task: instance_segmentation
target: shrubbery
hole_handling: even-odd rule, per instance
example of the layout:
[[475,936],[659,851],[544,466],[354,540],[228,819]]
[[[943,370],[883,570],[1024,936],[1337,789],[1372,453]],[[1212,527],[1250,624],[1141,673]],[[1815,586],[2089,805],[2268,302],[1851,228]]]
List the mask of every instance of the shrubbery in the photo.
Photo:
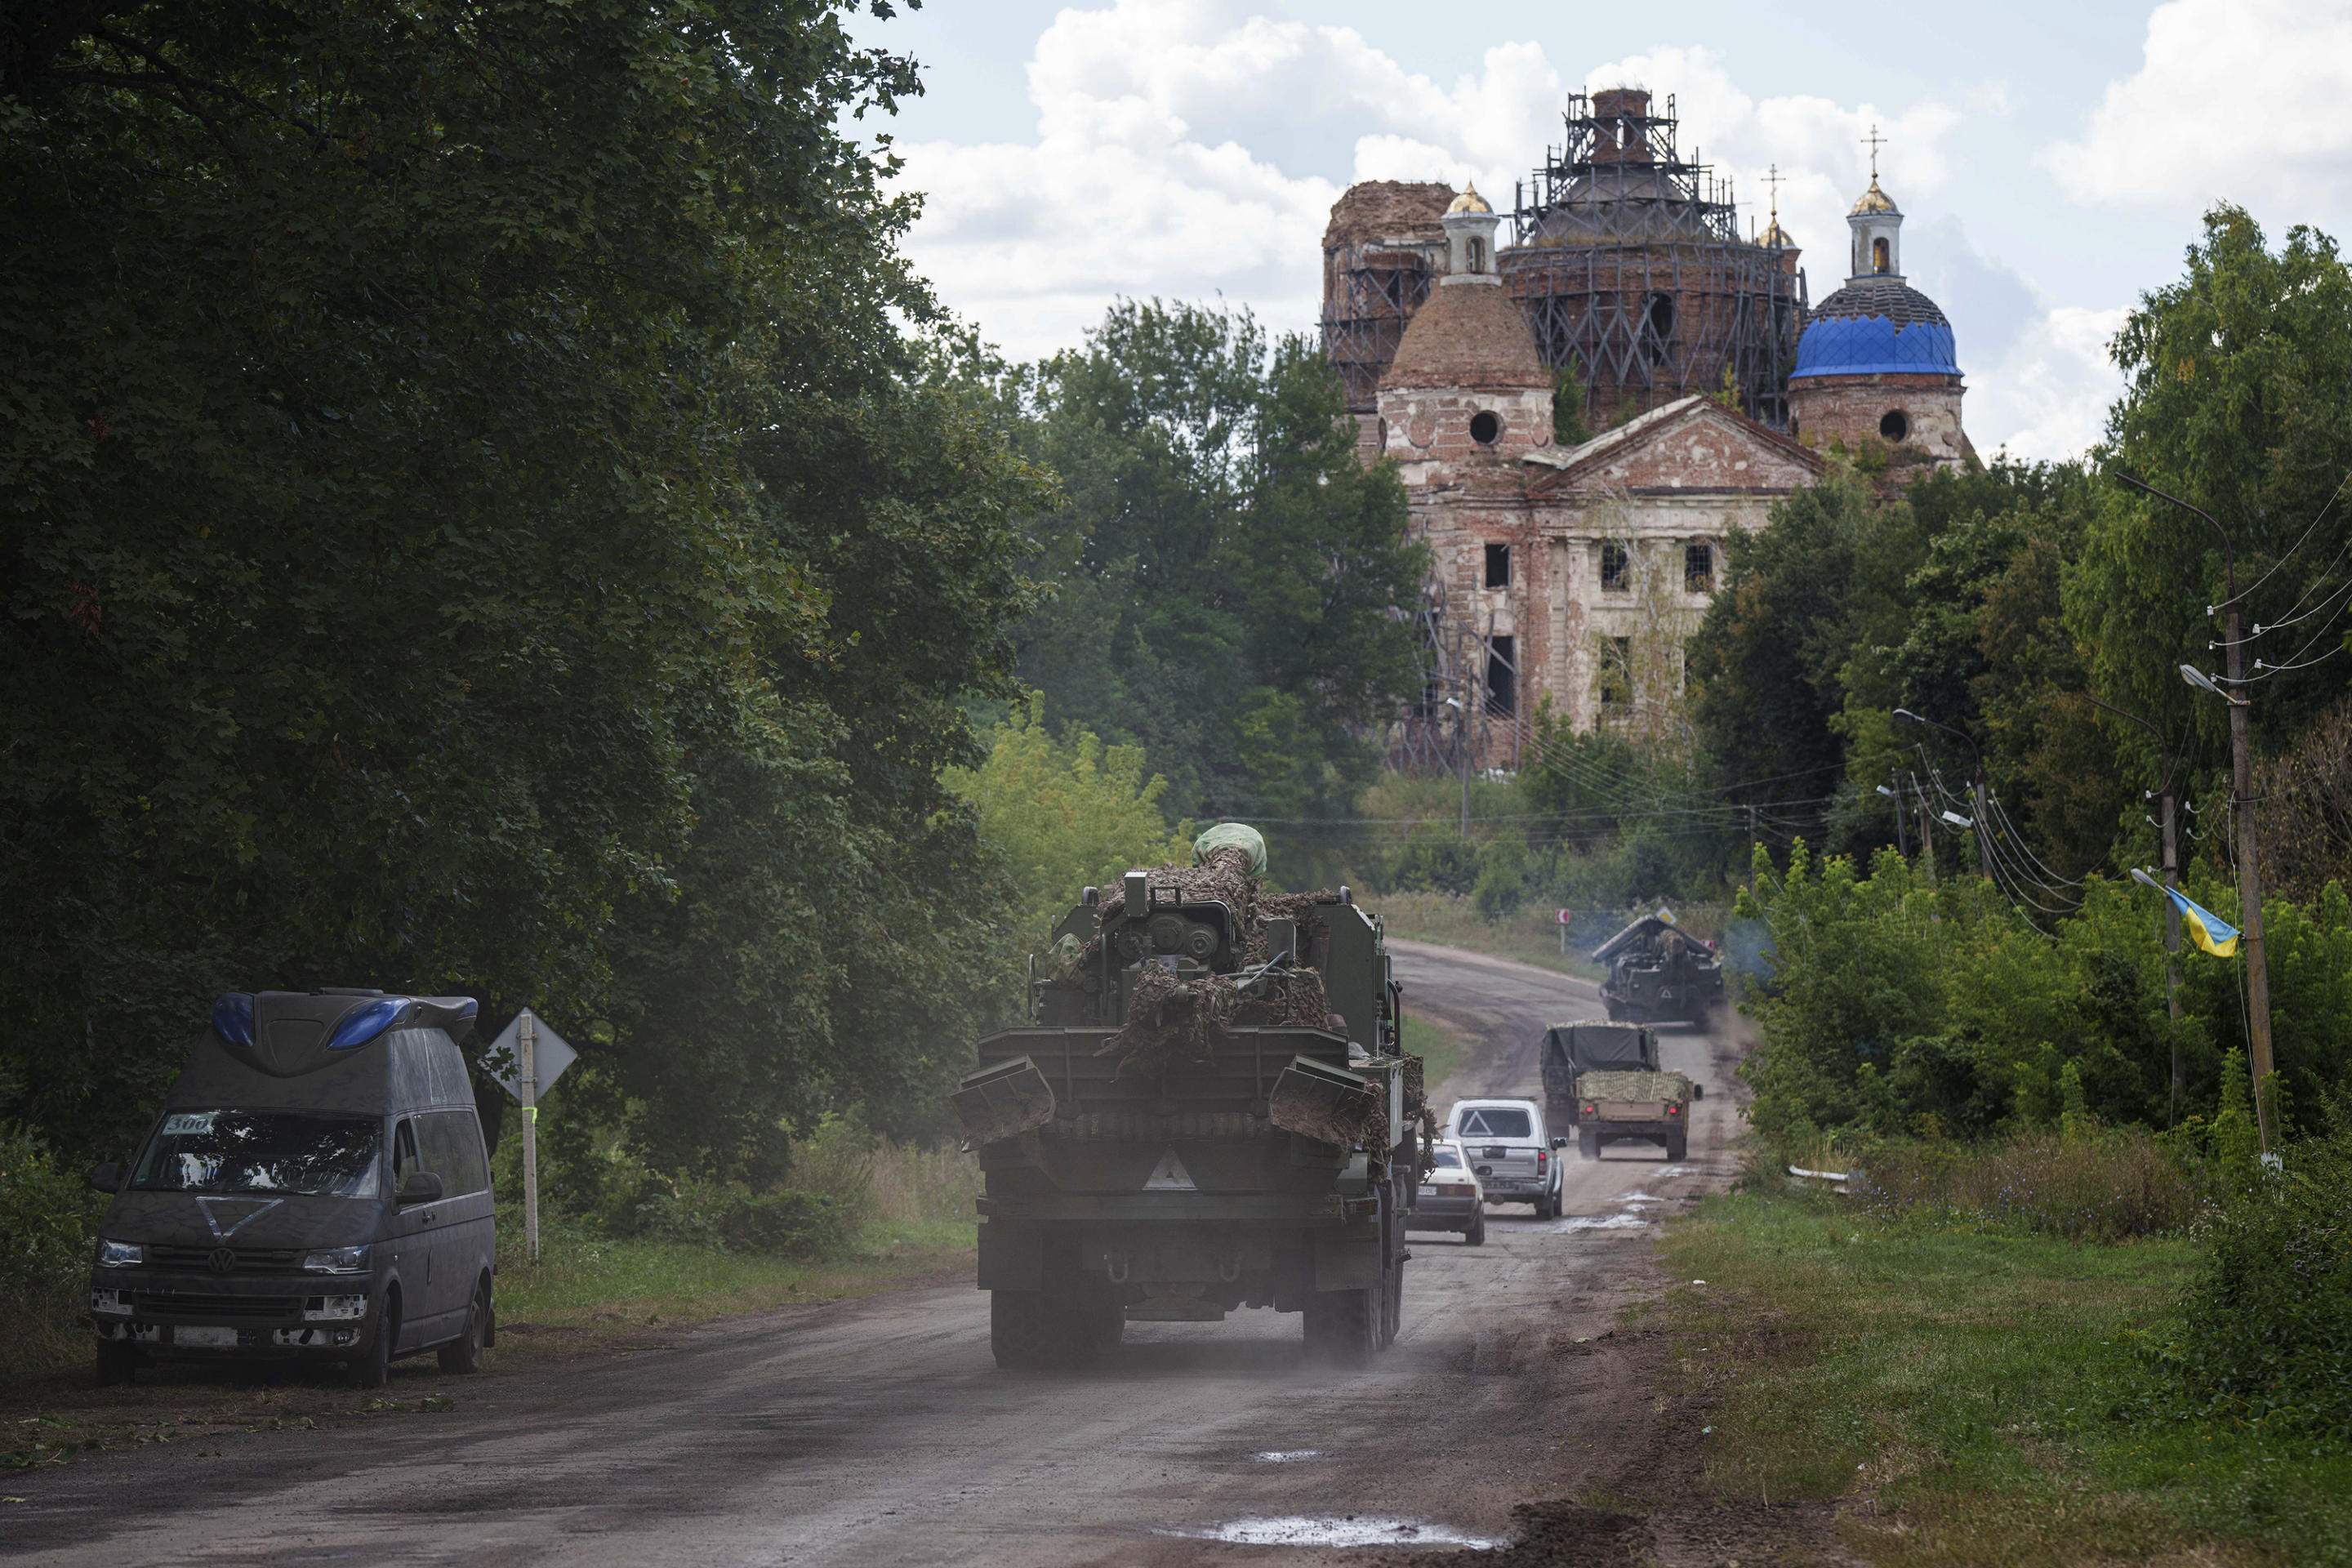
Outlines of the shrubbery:
[[2327,1137],[2304,1139],[2282,1149],[2278,1168],[2253,1167],[2221,1184],[2219,1206],[2199,1227],[2205,1245],[2200,1277],[2186,1300],[2183,1321],[2173,1341],[2156,1353],[2213,1410],[2283,1428],[2342,1435],[2352,1431],[2352,1121],[2341,1116]]
[[0,1128],[0,1320],[8,1329],[0,1338],[0,1367],[12,1372],[52,1360],[69,1348],[84,1304],[96,1223],[106,1204],[103,1196],[88,1189],[78,1176],[60,1168],[49,1152],[28,1131]]
[[1851,1196],[1863,1210],[1884,1219],[1975,1230],[2020,1230],[2054,1235],[2079,1241],[2110,1241],[2175,1231],[2187,1226],[2199,1210],[2196,1188],[2186,1163],[2142,1129],[2098,1131],[2085,1127],[2070,1135],[2038,1133],[1974,1146],[1942,1141],[1883,1143],[1859,1149],[1846,1159]]

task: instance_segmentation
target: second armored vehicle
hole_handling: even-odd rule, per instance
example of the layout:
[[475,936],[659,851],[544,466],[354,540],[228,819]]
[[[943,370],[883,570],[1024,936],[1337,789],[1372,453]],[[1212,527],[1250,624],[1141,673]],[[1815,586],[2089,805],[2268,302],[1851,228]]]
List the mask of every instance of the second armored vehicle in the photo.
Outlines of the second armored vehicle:
[[1661,1071],[1655,1032],[1643,1026],[1591,1022],[1556,1025],[1547,1030],[1541,1055],[1548,1116],[1554,1127],[1576,1126],[1580,1155],[1594,1160],[1608,1143],[1636,1141],[1660,1143],[1671,1163],[1686,1159],[1691,1102],[1703,1097],[1703,1089],[1680,1071]]

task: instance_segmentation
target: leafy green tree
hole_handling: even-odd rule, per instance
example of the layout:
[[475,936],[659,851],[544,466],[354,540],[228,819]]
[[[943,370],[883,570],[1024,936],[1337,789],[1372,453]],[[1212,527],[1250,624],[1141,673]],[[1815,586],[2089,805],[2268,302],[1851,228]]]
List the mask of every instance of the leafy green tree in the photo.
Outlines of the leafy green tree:
[[[2248,627],[2265,626],[2245,660],[2285,667],[2317,658],[2339,646],[2340,625],[2324,606],[2351,576],[2352,511],[2333,499],[2352,466],[2352,405],[2342,394],[2352,379],[2352,275],[2328,236],[2297,226],[2275,251],[2249,214],[2225,204],[2209,213],[2180,281],[2145,295],[2113,343],[2127,387],[2108,416],[2108,461],[2210,513],[2231,535]],[[2178,509],[2113,484],[2103,486],[2065,591],[2066,626],[2092,653],[2090,673],[2100,693],[2194,742],[2193,763],[2216,775],[2227,769],[2226,715],[2219,703],[2190,691],[2175,672],[2183,661],[2218,671],[2222,622],[2210,610],[2227,596],[2221,543],[2204,523]],[[2299,728],[2344,689],[2344,668],[2328,659],[2263,678],[2251,690],[2256,735],[2271,738]],[[2121,725],[2116,739],[2151,785],[2158,768],[2145,738]]]
[[781,1164],[780,1120],[849,1094],[888,1112],[922,1100],[976,1005],[969,978],[992,931],[973,819],[939,784],[940,765],[976,757],[960,703],[1010,691],[1023,529],[1051,489],[963,400],[919,331],[936,310],[894,248],[914,209],[838,127],[914,87],[908,61],[855,46],[825,0],[589,0],[557,12],[499,0],[423,5],[32,4],[0,27],[0,597],[11,642],[0,685],[0,1114],[41,1125],[67,1149],[114,1144],[138,1124],[220,989],[355,982],[479,994],[490,1017],[531,1000],[584,1048],[577,1095],[622,1122],[651,1160],[731,1173]]
[[[1028,416],[1024,446],[1066,486],[1068,505],[1041,522],[1041,576],[1055,585],[1055,602],[1024,628],[1020,672],[1049,698],[1049,712],[1115,741],[1140,745],[1169,783],[1169,809],[1192,817],[1341,816],[1377,763],[1368,738],[1417,679],[1410,627],[1396,612],[1417,602],[1425,553],[1410,540],[1402,491],[1390,467],[1363,468],[1339,384],[1315,345],[1295,335],[1272,342],[1246,312],[1131,300],[1113,307],[1083,350],[1061,354],[1016,376],[1012,392]],[[1294,852],[1278,833],[1272,839],[1279,875]]]
[[1170,831],[1158,804],[1168,787],[1162,776],[1145,777],[1143,749],[1134,745],[1108,746],[1090,731],[1072,726],[1058,740],[1046,730],[1044,697],[1034,697],[993,732],[984,762],[951,775],[951,786],[976,809],[982,838],[1008,865],[1018,901],[1014,923],[1020,940],[1033,950],[1043,949],[1045,935],[1087,885],[1109,886],[1129,868],[1190,863],[1191,823]]

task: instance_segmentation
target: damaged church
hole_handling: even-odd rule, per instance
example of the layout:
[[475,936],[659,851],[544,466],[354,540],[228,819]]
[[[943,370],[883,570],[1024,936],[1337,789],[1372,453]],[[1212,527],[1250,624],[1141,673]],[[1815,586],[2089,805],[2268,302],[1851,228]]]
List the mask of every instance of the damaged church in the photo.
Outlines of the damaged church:
[[1717,589],[1730,534],[1762,526],[1770,505],[1824,473],[1824,448],[1878,447],[1915,472],[1972,457],[1960,420],[1962,387],[1949,321],[1901,273],[1901,213],[1873,177],[1851,213],[1846,279],[1815,307],[1797,247],[1778,223],[1743,239],[1728,186],[1677,151],[1674,100],[1659,114],[1641,89],[1571,97],[1564,139],[1501,214],[1473,188],[1385,181],[1355,184],[1335,204],[1324,241],[1323,345],[1344,381],[1365,461],[1395,460],[1433,563],[1420,615],[1425,664],[1423,697],[1392,735],[1391,764],[1411,771],[1517,767],[1541,700],[1575,728],[1657,734],[1672,722],[1684,687],[1684,648]]

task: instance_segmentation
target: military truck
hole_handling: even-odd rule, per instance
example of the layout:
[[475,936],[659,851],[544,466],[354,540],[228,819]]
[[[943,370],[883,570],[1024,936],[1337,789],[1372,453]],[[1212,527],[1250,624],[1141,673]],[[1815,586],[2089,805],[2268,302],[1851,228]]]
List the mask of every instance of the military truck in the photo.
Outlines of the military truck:
[[1725,1000],[1722,961],[1706,945],[1678,930],[1672,910],[1664,907],[1629,925],[1593,951],[1593,961],[1610,967],[1601,989],[1611,1019],[1642,1024],[1674,1021],[1708,1026]]
[[1584,1159],[1598,1159],[1602,1148],[1614,1142],[1642,1141],[1661,1143],[1670,1163],[1686,1159],[1691,1102],[1703,1098],[1703,1089],[1680,1071],[1661,1071],[1656,1034],[1647,1026],[1617,1023],[1583,1022],[1554,1025],[1546,1031],[1541,1058],[1548,1122],[1554,1128],[1576,1126],[1580,1152]]
[[1379,922],[1354,903],[1350,890],[1285,896],[1264,891],[1265,846],[1255,831],[1228,823],[1201,836],[1191,866],[1129,870],[1108,897],[1089,887],[1053,930],[1051,955],[1030,974],[1028,1022],[987,1036],[952,1100],[983,1173],[977,1285],[991,1293],[991,1345],[999,1366],[1031,1367],[1083,1359],[1119,1341],[1129,1321],[1217,1321],[1244,1306],[1301,1313],[1308,1350],[1326,1362],[1360,1365],[1399,1330],[1406,1226],[1425,1152],[1419,1059],[1401,1052],[1402,1006]]

